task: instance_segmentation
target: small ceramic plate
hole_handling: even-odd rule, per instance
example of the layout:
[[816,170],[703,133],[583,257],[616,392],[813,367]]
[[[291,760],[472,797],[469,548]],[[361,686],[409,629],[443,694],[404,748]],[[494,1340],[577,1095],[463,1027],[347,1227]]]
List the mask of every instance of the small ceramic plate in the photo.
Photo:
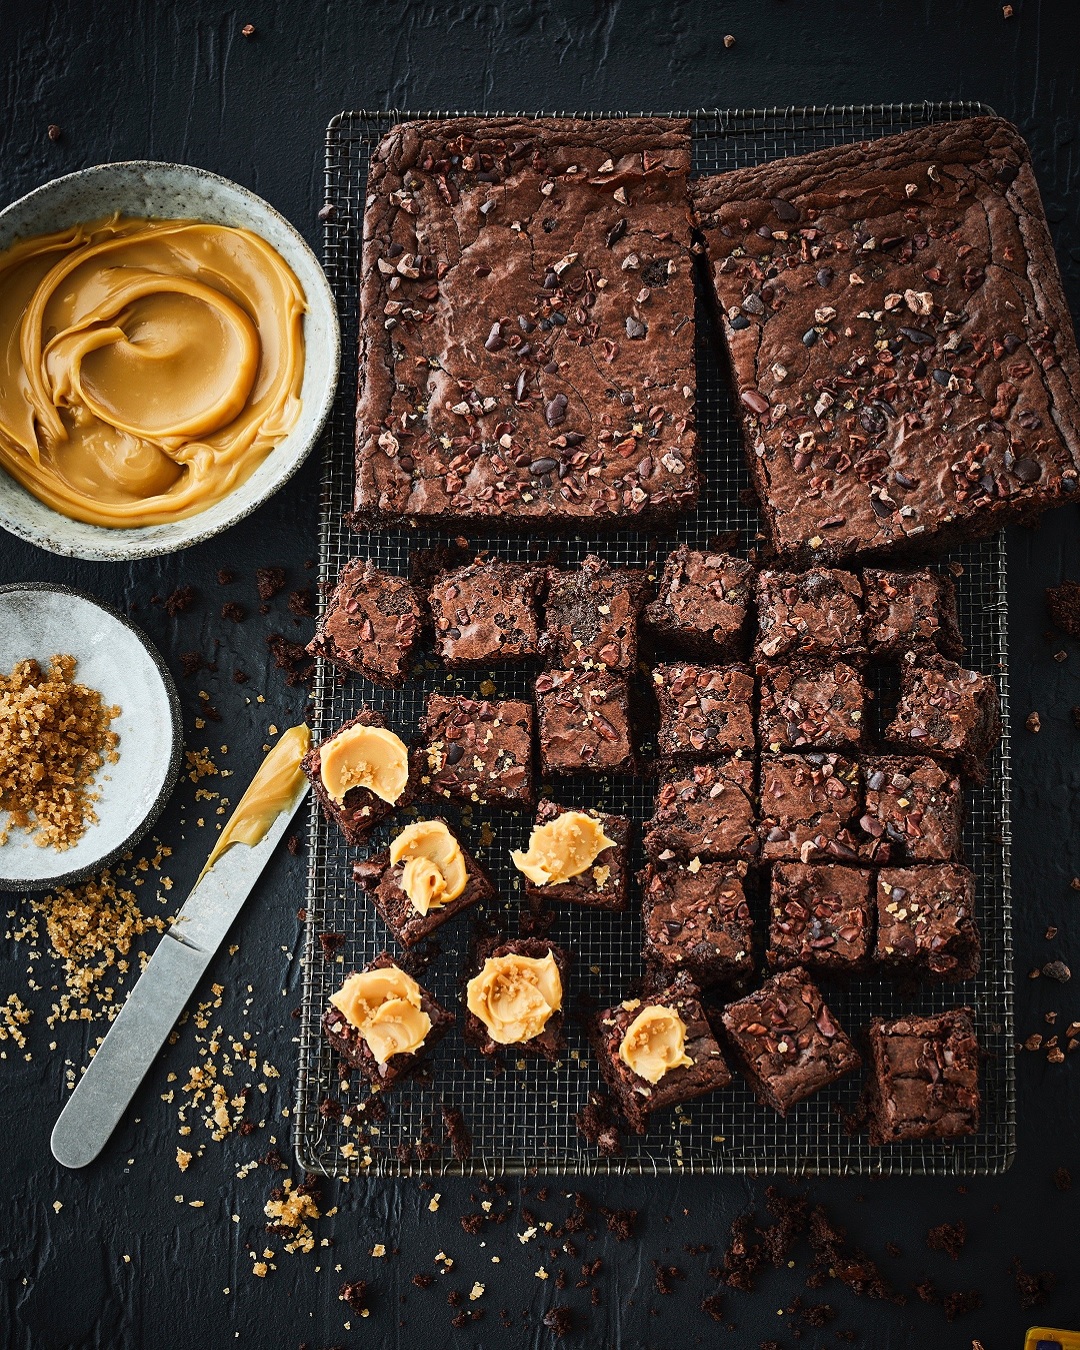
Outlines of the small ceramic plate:
[[45,667],[54,654],[70,654],[77,659],[76,681],[99,691],[105,704],[122,709],[111,728],[119,734],[117,763],[102,766],[94,781],[101,794],[95,805],[98,819],[72,848],[62,851],[37,845],[26,831],[11,828],[6,845],[0,845],[0,890],[35,891],[84,880],[137,844],[158,818],[178,779],[183,745],[181,715],[175,684],[156,649],[145,635],[129,621],[85,594],[56,585],[28,583],[0,587],[0,670],[7,676],[17,662],[34,657]]

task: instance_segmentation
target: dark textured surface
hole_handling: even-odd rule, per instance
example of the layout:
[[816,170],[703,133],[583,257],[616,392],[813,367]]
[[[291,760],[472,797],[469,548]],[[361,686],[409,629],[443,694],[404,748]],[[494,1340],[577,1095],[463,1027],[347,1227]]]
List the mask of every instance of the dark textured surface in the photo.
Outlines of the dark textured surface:
[[[11,1347],[390,1345],[551,1345],[541,1316],[555,1304],[575,1310],[569,1343],[627,1347],[795,1342],[776,1311],[804,1290],[807,1250],[795,1248],[796,1270],[762,1271],[755,1293],[725,1292],[725,1330],[697,1310],[729,1221],[750,1203],[762,1210],[764,1182],[641,1180],[588,1184],[593,1203],[641,1209],[641,1242],[617,1243],[598,1214],[572,1259],[551,1236],[522,1245],[517,1183],[492,1213],[514,1203],[507,1223],[470,1236],[459,1225],[475,1183],[444,1181],[436,1212],[413,1182],[325,1186],[317,1235],[335,1245],[295,1256],[264,1230],[263,1201],[283,1176],[265,1165],[238,1180],[240,1168],[276,1143],[287,1157],[296,985],[303,861],[281,852],[207,979],[226,986],[210,1026],[253,1033],[266,1086],[264,1129],[215,1145],[197,1122],[190,1137],[177,1137],[176,1106],[160,1101],[196,1061],[191,1024],[162,1058],[103,1157],[83,1174],[63,1174],[48,1154],[48,1133],[65,1097],[65,1059],[81,1065],[101,1026],[46,1023],[58,972],[52,958],[9,940],[0,948],[0,994],[16,991],[34,1010],[25,1053],[0,1042],[0,1164],[10,1197],[0,1224],[0,1342]],[[1017,1],[1009,23],[995,0],[900,6],[889,0],[838,0],[829,7],[761,0],[724,4],[565,3],[557,19],[541,4],[253,4],[246,10],[204,4],[28,5],[0,4],[4,41],[0,189],[6,201],[56,174],[106,159],[144,155],[199,163],[260,191],[318,244],[324,123],[342,106],[612,108],[978,97],[1017,122],[1030,143],[1074,314],[1080,309],[1080,168],[1075,137],[1079,19],[1071,0]],[[810,1185],[900,1289],[929,1276],[944,1291],[979,1288],[984,1306],[948,1326],[940,1307],[869,1303],[831,1285],[807,1297],[835,1305],[839,1318],[800,1345],[839,1345],[838,1328],[881,1350],[930,1346],[1010,1350],[1031,1321],[1080,1325],[1077,1185],[1066,1195],[1052,1183],[1057,1167],[1078,1169],[1079,1056],[1048,1066],[1044,1050],[1019,1057],[1019,1160],[1007,1176],[956,1185],[926,1179]],[[253,569],[270,561],[288,567],[290,588],[312,584],[302,562],[314,556],[317,470],[314,462],[276,499],[213,545],[131,567],[78,565],[0,540],[0,580],[62,580],[123,606],[129,603],[180,678],[180,653],[220,645],[217,670],[180,680],[189,746],[207,746],[243,780],[254,770],[268,728],[298,719],[303,695],[269,669],[265,635],[308,636],[310,619],[295,626],[281,595],[259,616]],[[1024,976],[1056,956],[1075,966],[1080,841],[1072,831],[1080,745],[1069,708],[1080,701],[1080,646],[1047,631],[1041,588],[1080,571],[1076,512],[1066,508],[1010,538],[1017,968],[1019,1034],[1052,1034],[1080,1016],[1079,986]],[[210,843],[187,779],[154,833],[176,849],[165,867],[175,882],[165,913],[193,881]],[[1023,1310],[1008,1267],[1017,1254],[1028,1271],[1057,1270],[1058,1289],[1045,1308]],[[965,1219],[970,1237],[956,1264],[924,1246],[930,1226]],[[172,619],[149,600],[188,583],[200,592],[192,608]],[[600,1308],[574,1287],[582,1261],[600,1256]],[[545,1203],[524,1199],[539,1219],[560,1222],[574,1208],[556,1185]],[[369,1281],[367,1321],[337,1299],[343,1280]],[[670,1296],[658,1295],[652,1258],[686,1272]],[[265,1281],[253,1277],[245,1243],[277,1252]],[[455,1332],[451,1290],[484,1319]],[[180,1175],[174,1151],[206,1138],[206,1153]],[[205,689],[223,721],[195,729]],[[235,598],[248,610],[241,625],[220,618],[221,604]],[[430,1290],[409,1284],[417,1270],[436,1275]],[[1038,736],[1021,727],[1031,709],[1042,715]],[[219,567],[233,567],[239,580],[218,588]],[[447,1275],[433,1259],[440,1250],[455,1260]],[[714,1245],[714,1252],[688,1255],[684,1243]],[[483,1298],[468,1302],[474,1279],[487,1285]],[[500,1328],[500,1308],[513,1314],[513,1332]]]

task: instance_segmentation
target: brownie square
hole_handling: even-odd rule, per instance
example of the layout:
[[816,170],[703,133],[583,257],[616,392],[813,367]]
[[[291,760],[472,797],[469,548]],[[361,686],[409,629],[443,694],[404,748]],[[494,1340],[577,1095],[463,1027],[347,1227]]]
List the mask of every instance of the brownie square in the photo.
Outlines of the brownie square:
[[307,650],[341,668],[358,673],[378,685],[397,686],[404,682],[416,647],[421,613],[413,587],[407,579],[379,570],[370,560],[354,559],[344,565]]
[[905,659],[902,671],[900,696],[894,719],[886,729],[885,739],[902,751],[956,760],[962,772],[979,783],[985,780],[986,762],[1001,734],[998,688],[992,677],[959,666],[943,658],[911,656]]
[[473,564],[440,574],[431,585],[429,601],[434,626],[436,650],[444,663],[452,669],[533,658],[538,654],[537,594],[543,582],[543,569],[523,565],[479,560]]
[[629,687],[623,677],[609,672],[574,670],[547,671],[536,679],[535,686],[541,766],[544,775],[565,776],[610,773],[633,773],[635,764],[630,721]]
[[893,1020],[875,1019],[869,1028],[870,1070],[868,1093],[871,1144],[880,1145],[906,1140],[958,1138],[976,1133],[980,1122],[981,1097],[978,1082],[979,1047],[970,1008],[958,1008],[927,1017],[913,1016]]
[[863,586],[866,610],[868,648],[872,658],[882,661],[896,661],[909,650],[935,650],[954,660],[963,653],[955,585],[950,577],[931,570],[894,571],[868,568],[863,571]]
[[728,553],[694,551],[681,543],[666,559],[657,589],[657,598],[644,609],[644,619],[661,643],[693,657],[712,662],[735,661],[744,655],[745,633],[752,594],[753,565]]
[[644,938],[643,957],[670,972],[685,970],[698,985],[707,986],[738,980],[754,972],[752,948],[753,925],[743,886],[746,863],[719,862],[705,863],[695,860],[685,866],[674,863],[660,867],[650,863],[641,874]]
[[879,140],[835,147],[695,181],[692,188],[723,324],[745,447],[770,542],[780,556],[803,565],[834,562],[857,554],[944,549],[989,534],[1062,501],[1075,501],[1080,450],[1077,348],[1028,150],[1014,127],[994,116],[928,126]]
[[[347,1064],[358,1070],[369,1084],[382,1090],[388,1089],[420,1068],[438,1043],[446,1034],[455,1020],[454,1015],[440,1005],[428,991],[420,985],[421,1009],[430,1019],[431,1027],[422,1045],[415,1052],[394,1054],[381,1066],[357,1027],[350,1022],[340,1010],[331,1004],[323,1015],[321,1027],[328,1042]],[[368,971],[397,965],[391,955],[385,951],[363,969]]]
[[864,810],[859,822],[861,856],[875,865],[901,865],[909,862],[957,860],[962,854],[963,797],[960,780],[949,766],[924,756],[882,756],[866,756],[862,762],[865,783]]
[[959,981],[974,977],[981,965],[981,940],[974,918],[975,876],[967,867],[949,864],[883,869],[877,876],[877,932],[875,958],[882,966],[898,974],[911,974],[941,981]]
[[798,968],[775,973],[756,991],[725,1008],[721,1019],[730,1045],[757,1100],[785,1115],[793,1106],[860,1066],[860,1056],[825,1004],[822,995],[805,971]]
[[813,568],[803,572],[764,570],[758,574],[756,586],[757,636],[754,655],[760,660],[776,661],[794,655],[822,658],[860,659],[866,655],[865,625],[861,584],[854,574],[839,569]]
[[365,787],[357,786],[347,791],[339,804],[327,791],[321,776],[321,755],[324,748],[340,734],[357,725],[389,729],[386,718],[379,712],[365,708],[308,751],[301,762],[301,768],[312,783],[312,790],[326,818],[337,825],[350,845],[360,844],[374,828],[412,800],[415,794],[416,774],[411,770],[409,780],[397,802],[390,804]]
[[646,574],[640,569],[613,567],[594,555],[588,555],[578,569],[571,571],[550,570],[545,608],[546,627],[540,639],[540,649],[550,663],[565,669],[578,668],[607,670],[629,673],[636,668],[637,658],[638,618],[647,585]]
[[360,373],[354,525],[361,528],[402,522],[530,528],[599,528],[673,521],[693,508],[697,495],[693,275],[688,191],[689,127],[684,119],[457,118],[400,123],[383,138],[369,162],[360,278]]
[[465,697],[430,694],[420,729],[425,745],[419,757],[423,768],[420,781],[430,797],[486,803],[493,806],[532,807],[534,800],[532,761],[533,709],[530,703],[516,700],[480,701]]
[[583,812],[600,822],[605,835],[614,843],[600,852],[586,871],[563,882],[540,885],[525,877],[525,896],[534,907],[551,903],[562,903],[612,911],[625,911],[628,901],[630,819],[584,807],[564,807],[544,798],[537,805],[535,827],[542,827],[571,810]]
[[860,805],[862,774],[856,761],[831,752],[813,752],[803,756],[788,754],[763,756],[760,769],[760,819],[761,857],[766,860],[792,860],[804,863],[816,860],[859,861],[859,841],[854,831]]
[[657,744],[660,755],[665,758],[695,758],[704,755],[718,756],[753,750],[755,744],[753,720],[754,679],[750,667],[739,664],[720,667],[673,664],[656,666],[652,673],[653,686],[659,704],[660,716]]
[[775,970],[801,966],[820,973],[840,975],[856,973],[865,967],[870,953],[873,905],[872,892],[873,874],[867,870],[830,864],[778,863],[771,872],[769,936],[766,960]]
[[645,826],[644,845],[646,856],[655,861],[677,860],[685,863],[698,856],[703,862],[735,858],[754,859],[759,851],[754,806],[754,765],[749,759],[732,758],[725,760],[670,770],[658,789],[652,816]]
[[862,676],[858,670],[842,662],[829,665],[794,660],[784,665],[758,664],[759,694],[758,732],[762,751],[827,749],[850,750],[861,744],[868,696]]
[[[650,1115],[702,1096],[729,1085],[733,1079],[702,1006],[700,994],[687,974],[679,973],[668,987],[640,999],[629,999],[596,1015],[589,1021],[589,1037],[603,1077],[631,1129],[640,1135],[647,1131]],[[675,1011],[685,1025],[684,1053],[694,1063],[671,1068],[654,1084],[632,1071],[618,1053],[628,1029],[646,1007],[662,1007]]]
[[529,1054],[540,1055],[553,1062],[566,1047],[564,1027],[570,957],[564,949],[549,941],[536,938],[521,938],[513,939],[493,938],[479,943],[466,975],[466,981],[480,973],[489,959],[512,954],[542,960],[550,953],[554,956],[563,990],[562,1008],[552,1012],[539,1035],[524,1041],[508,1045],[494,1041],[483,1021],[466,1008],[463,1035],[466,1042],[474,1046],[482,1055],[490,1057],[504,1053],[513,1057]]

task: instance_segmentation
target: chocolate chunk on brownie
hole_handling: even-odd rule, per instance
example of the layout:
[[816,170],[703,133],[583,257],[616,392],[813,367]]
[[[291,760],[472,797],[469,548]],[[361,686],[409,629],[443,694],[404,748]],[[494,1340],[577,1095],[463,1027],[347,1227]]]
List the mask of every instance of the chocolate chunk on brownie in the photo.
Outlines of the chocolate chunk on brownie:
[[645,571],[636,568],[613,567],[595,555],[588,555],[579,568],[571,571],[550,570],[545,608],[546,627],[540,639],[540,649],[551,664],[564,668],[604,669],[626,673],[633,672],[637,663],[638,618],[647,586]]
[[935,650],[952,659],[958,658],[964,649],[960,632],[955,584],[950,577],[931,570],[896,571],[868,568],[863,571],[863,588],[866,608],[868,645],[871,658],[882,661],[896,661],[909,650]]
[[757,659],[773,661],[796,655],[818,658],[844,658],[852,662],[866,655],[865,625],[861,583],[854,574],[840,569],[812,568],[804,572],[765,570],[759,573],[756,584],[757,634],[754,651]]
[[548,671],[538,677],[535,684],[541,767],[545,775],[566,776],[609,773],[633,773],[635,765],[631,726],[629,689],[625,679],[613,672],[576,670]]
[[[360,844],[374,828],[388,818],[399,808],[409,804],[415,796],[417,776],[410,765],[407,780],[399,796],[392,803],[359,782],[339,795],[333,795],[324,778],[322,756],[338,738],[351,733],[353,728],[370,727],[390,731],[386,718],[375,710],[364,708],[322,741],[311,747],[301,762],[301,768],[311,782],[313,792],[326,818],[338,826],[350,845]],[[408,749],[401,741],[400,752],[408,759]]]
[[772,975],[757,991],[723,1009],[722,1019],[727,1039],[757,1100],[784,1115],[798,1103],[860,1066],[860,1056],[825,1004],[822,995],[803,969],[797,968]]
[[405,521],[527,528],[607,527],[672,521],[693,509],[697,496],[693,280],[690,250],[689,129],[685,119],[645,119],[463,118],[399,123],[372,154],[368,175],[360,282],[361,316],[354,525],[361,528]]
[[[570,966],[570,955],[556,944],[537,938],[489,938],[478,944],[467,972],[470,981],[490,968],[489,963],[508,957],[522,957],[531,962],[545,962],[550,953],[558,975],[558,1006],[550,1005],[541,1029],[534,1035],[510,1042],[496,1040],[487,1024],[468,1007],[468,989],[466,993],[466,1010],[463,1031],[464,1040],[488,1058],[506,1052],[514,1059],[526,1054],[539,1055],[553,1062],[565,1048],[566,1042],[564,1032],[567,982]],[[504,987],[507,994],[512,996],[515,981],[509,980]],[[537,987],[544,987],[542,980],[533,980]],[[492,1002],[497,1006],[501,1001],[497,996]]]
[[960,858],[962,850],[963,801],[960,781],[950,766],[926,757],[866,756],[862,762],[865,786],[863,812],[858,822],[862,857],[876,865],[900,865],[909,862],[934,861],[948,862]]
[[1072,638],[1080,638],[1080,583],[1065,578],[1058,586],[1046,588],[1045,595],[1047,608],[1053,624]]
[[755,966],[752,951],[753,925],[743,886],[746,863],[720,862],[702,864],[697,858],[685,866],[675,863],[659,866],[650,863],[641,874],[644,959],[670,972],[686,970],[697,985],[708,986],[738,980],[751,974]]
[[449,668],[464,668],[504,661],[520,661],[538,655],[539,632],[537,614],[537,595],[544,579],[543,570],[525,565],[479,560],[470,565],[437,575],[430,588],[429,601],[435,632],[436,651]]
[[830,864],[778,863],[772,870],[770,889],[770,910],[767,961],[775,970],[801,966],[816,972],[838,975],[857,973],[867,965],[871,947],[873,907],[873,875],[869,870]]
[[[589,1021],[589,1037],[602,1075],[630,1127],[638,1134],[646,1133],[651,1115],[730,1085],[732,1077],[703,1008],[700,993],[686,972],[678,974],[668,987],[638,999],[629,999],[601,1012]],[[639,1059],[636,1047],[648,1042],[650,1017],[661,1034],[681,1023],[682,1055],[654,1081],[631,1068],[627,1058],[643,1069],[654,1063],[661,1068],[657,1055]]]
[[759,851],[754,806],[754,765],[749,759],[732,758],[671,770],[659,786],[652,815],[644,828],[644,846],[647,857],[655,861],[675,860],[687,863],[696,856],[704,862],[735,858],[754,859]]
[[678,663],[654,667],[652,674],[653,688],[659,704],[660,720],[657,743],[660,755],[665,758],[693,758],[726,755],[753,750],[755,744],[753,720],[754,678],[749,666],[740,664],[718,667]]
[[758,733],[762,751],[828,749],[851,750],[861,744],[868,696],[861,672],[846,663],[825,664],[793,660],[783,665],[758,664],[757,671],[759,686]]
[[644,619],[660,642],[680,652],[709,661],[735,661],[744,655],[745,633],[752,595],[753,565],[728,553],[695,551],[680,543],[678,548],[667,556],[657,588],[657,598],[644,609]]
[[598,823],[610,844],[595,854],[584,870],[563,880],[540,883],[525,876],[525,896],[534,907],[549,904],[570,904],[613,911],[625,910],[628,902],[630,819],[590,808],[563,806],[542,798],[537,807],[534,828],[542,829],[561,817],[571,813],[581,813]]
[[430,695],[420,729],[425,745],[419,757],[422,765],[421,783],[431,798],[487,803],[494,806],[531,807],[535,801],[533,783],[533,709],[530,703],[517,700],[491,701],[458,696]]
[[724,329],[747,455],[770,541],[779,555],[805,566],[870,553],[945,549],[1077,497],[1080,365],[1072,325],[1027,148],[1014,127],[997,117],[929,125],[885,139],[836,147],[694,181],[693,193]]
[[953,1139],[977,1133],[980,1121],[981,1097],[978,1082],[979,1049],[971,1008],[958,1008],[928,1016],[910,1016],[893,1020],[875,1019],[869,1028],[870,1072],[868,1087],[870,1141],[876,1145],[919,1139]]
[[985,778],[987,761],[1001,735],[1001,725],[997,684],[991,677],[959,666],[945,659],[909,654],[903,662],[900,695],[895,717],[886,729],[885,739],[900,750],[955,760],[964,773],[980,783]]
[[406,678],[417,643],[421,613],[413,587],[407,579],[379,570],[370,560],[354,559],[344,565],[307,650],[341,668],[361,674],[377,685],[394,686],[402,684]]
[[862,777],[859,765],[853,760],[831,752],[812,752],[803,756],[788,754],[762,756],[760,771],[760,820],[761,858],[768,860],[792,860],[804,863],[816,860],[859,861],[859,842],[854,832],[860,804]]
[[967,867],[948,864],[883,869],[877,876],[877,932],[875,958],[882,966],[898,974],[912,974],[942,981],[957,981],[972,978],[981,966],[981,945],[979,931],[974,918],[975,876]]

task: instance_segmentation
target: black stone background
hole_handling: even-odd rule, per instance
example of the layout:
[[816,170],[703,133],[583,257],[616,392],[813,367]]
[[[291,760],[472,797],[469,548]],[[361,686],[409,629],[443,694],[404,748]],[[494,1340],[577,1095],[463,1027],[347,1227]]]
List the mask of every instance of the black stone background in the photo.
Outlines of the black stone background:
[[[755,1292],[726,1295],[727,1332],[698,1310],[732,1217],[763,1199],[764,1181],[699,1178],[587,1182],[593,1203],[640,1209],[639,1240],[619,1245],[602,1228],[583,1254],[603,1257],[600,1308],[572,1288],[581,1262],[517,1240],[519,1184],[509,1182],[510,1222],[469,1237],[458,1224],[477,1183],[443,1180],[437,1213],[415,1182],[326,1183],[318,1232],[334,1245],[292,1257],[262,1231],[262,1205],[277,1176],[264,1166],[239,1181],[238,1167],[267,1150],[271,1134],[287,1156],[293,1079],[303,861],[280,852],[257,889],[207,979],[227,986],[216,1020],[232,1031],[246,1027],[282,1077],[267,1081],[266,1128],[207,1147],[182,1178],[176,1167],[177,1126],[176,1108],[160,1101],[167,1074],[195,1063],[191,1026],[162,1057],[103,1156],[83,1173],[65,1173],[49,1155],[48,1134],[65,1098],[63,1060],[82,1064],[101,1025],[45,1025],[57,969],[46,953],[32,964],[40,992],[28,994],[28,948],[0,941],[0,993],[19,992],[35,1009],[26,1059],[8,1043],[0,1071],[0,1339],[6,1347],[279,1347],[552,1344],[540,1317],[555,1303],[575,1309],[570,1345],[647,1346],[795,1344],[779,1312],[803,1287],[809,1253],[800,1246],[794,1270],[766,1271]],[[737,0],[573,0],[569,3],[254,0],[242,9],[209,0],[64,3],[0,2],[0,196],[5,202],[56,175],[104,160],[143,156],[199,164],[244,183],[279,207],[318,247],[324,125],[341,107],[624,109],[968,98],[984,100],[1018,123],[1031,145],[1074,312],[1080,310],[1079,10],[1074,0],[1013,0],[1017,16],[1005,22],[999,0]],[[949,1326],[938,1307],[871,1303],[831,1284],[820,1296],[838,1308],[838,1320],[800,1343],[839,1346],[836,1330],[854,1329],[862,1346],[1015,1349],[1032,1321],[1080,1325],[1079,1054],[1055,1068],[1040,1055],[1019,1056],[1019,1158],[1007,1176],[966,1182],[918,1179],[818,1181],[809,1186],[903,1290],[928,1274],[945,1290],[979,1288],[984,1306]],[[318,465],[313,461],[279,496],[218,540],[175,556],[130,566],[75,563],[0,539],[0,580],[63,580],[134,611],[179,677],[189,746],[226,744],[237,788],[254,772],[269,725],[299,720],[304,698],[267,665],[266,633],[298,633],[279,596],[267,617],[256,614],[253,568],[281,562],[293,586],[312,582],[302,564],[315,556]],[[1080,839],[1073,828],[1080,739],[1069,712],[1080,699],[1080,645],[1048,635],[1042,588],[1080,570],[1077,511],[1066,508],[1010,538],[1018,1030],[1027,1036],[1056,1008],[1059,1028],[1080,1016],[1080,895],[1067,884],[1080,870]],[[155,832],[173,847],[171,907],[192,883],[210,844],[185,782]],[[1055,1269],[1058,1289],[1044,1310],[1022,1311],[1009,1269],[1016,1254],[1029,1270]],[[928,1226],[964,1218],[971,1235],[957,1262],[924,1246]],[[454,1332],[446,1294],[484,1281],[483,1319]],[[220,641],[217,674],[180,679],[178,653]],[[174,622],[149,601],[183,583],[197,587],[198,603]],[[337,1293],[344,1278],[370,1280],[368,1320],[351,1314]],[[1078,978],[1065,987],[1025,976],[1052,956],[1071,961]],[[654,1289],[653,1257],[679,1266],[687,1276],[667,1298]],[[409,1283],[443,1249],[455,1263],[427,1292]],[[207,689],[224,720],[196,733],[197,689]],[[266,1280],[254,1278],[245,1242],[278,1253]],[[557,1183],[537,1214],[557,1223],[571,1208]],[[239,627],[218,616],[223,598],[240,598],[250,615]],[[1051,1176],[1063,1164],[1078,1172],[1071,1195],[1056,1190]],[[540,1266],[570,1275],[565,1293],[534,1276]],[[241,576],[226,592],[214,580],[222,564]],[[1023,728],[1031,708],[1042,714],[1038,737]],[[688,1256],[682,1246],[705,1242],[714,1252]],[[230,679],[236,665],[252,676],[243,689]],[[514,1331],[500,1329],[499,1308],[511,1310]],[[886,1240],[900,1243],[902,1258],[884,1255]],[[401,1255],[369,1256],[378,1241]]]

